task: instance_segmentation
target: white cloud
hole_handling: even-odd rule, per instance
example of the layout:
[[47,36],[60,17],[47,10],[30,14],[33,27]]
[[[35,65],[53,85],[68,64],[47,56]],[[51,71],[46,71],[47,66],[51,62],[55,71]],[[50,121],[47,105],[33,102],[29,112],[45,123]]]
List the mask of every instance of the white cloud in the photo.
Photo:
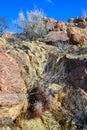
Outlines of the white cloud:
[[47,0],[47,2],[52,3],[52,0]]

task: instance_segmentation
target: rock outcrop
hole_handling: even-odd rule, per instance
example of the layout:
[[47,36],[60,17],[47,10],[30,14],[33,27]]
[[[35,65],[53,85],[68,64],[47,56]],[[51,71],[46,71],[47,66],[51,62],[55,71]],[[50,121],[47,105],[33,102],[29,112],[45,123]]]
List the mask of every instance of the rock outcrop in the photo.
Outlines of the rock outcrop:
[[[67,42],[68,41],[73,44],[86,45],[87,45],[87,36],[86,38],[87,34],[87,18],[82,17],[84,18],[79,18],[73,19],[73,18],[69,20],[69,21],[65,23],[61,21],[56,21],[54,20],[53,22],[53,19],[47,19],[45,20],[46,24],[47,30],[49,30],[48,35],[47,34],[43,41],[51,44],[55,42],[62,41],[62,42],[65,41]],[[55,45],[54,43],[53,45]],[[47,24],[48,23],[50,24]]]
[[26,89],[23,79],[21,78],[19,68],[15,60],[5,52],[1,51],[0,52],[0,124],[4,124],[5,123],[10,124],[8,123],[16,119],[17,116],[21,113],[23,109],[26,109],[27,98],[26,97]]
[[87,58],[86,54],[84,58],[84,56],[80,57],[82,56],[79,56],[72,58],[72,54],[71,56],[68,57],[67,55],[66,59],[65,63],[66,61],[67,70],[69,75],[69,79],[73,86],[77,88],[79,88],[79,87],[85,90],[86,92],[87,90],[87,83],[86,85],[87,81]]
[[70,39],[70,40],[73,44],[86,45],[87,45],[87,29],[82,29],[81,27],[81,29],[77,27],[72,27],[68,28],[68,29],[67,33],[68,31],[68,35]]
[[86,28],[87,22],[87,18],[79,18],[73,19],[72,17],[68,22],[64,23],[65,22],[58,21],[51,19],[44,19],[48,32],[48,34],[41,39],[34,41],[30,41],[26,38],[25,34],[20,34],[8,33],[4,34],[0,39],[0,130],[30,130],[28,129],[35,130],[50,130],[48,129],[57,130],[78,130],[87,129],[87,40],[87,32]]
[[43,41],[51,45],[51,44],[54,45],[55,45],[56,42],[68,43],[69,39],[66,32],[62,31],[52,31],[48,33],[48,36],[47,34]]

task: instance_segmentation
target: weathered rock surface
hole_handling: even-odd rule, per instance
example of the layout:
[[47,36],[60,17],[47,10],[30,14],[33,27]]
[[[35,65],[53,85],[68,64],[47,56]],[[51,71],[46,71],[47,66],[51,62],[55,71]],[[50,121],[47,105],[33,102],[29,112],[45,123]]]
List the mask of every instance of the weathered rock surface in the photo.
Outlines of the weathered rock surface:
[[15,38],[16,34],[17,33],[9,32],[5,32],[2,36],[2,38],[6,39],[7,38],[12,38],[10,39]]
[[80,28],[86,28],[87,26],[87,17],[83,17],[81,18],[77,18],[73,19],[75,18],[70,18],[68,22],[72,25],[73,23],[73,26],[76,26]]
[[45,18],[47,19],[43,19],[46,24],[46,27],[48,31],[50,31],[54,30],[54,29],[56,26],[57,21],[51,18]]
[[2,38],[0,38],[0,48],[4,48],[5,46],[6,40]]
[[[41,40],[45,42],[35,41],[28,41],[28,39],[23,40],[23,35],[16,35],[16,40],[14,37],[10,37],[10,33],[2,38],[5,42],[5,46],[6,50],[0,52],[0,114],[1,120],[3,116],[3,119],[0,123],[1,124],[0,128],[5,129],[13,130],[13,128],[18,129],[27,130],[50,130],[48,129],[57,130],[80,130],[87,129],[87,44],[86,40],[81,40],[84,38],[86,39],[86,29],[82,24],[86,24],[87,21],[86,18],[76,19],[72,19],[67,23],[56,21],[52,19],[47,19],[46,23],[47,23],[48,34]],[[26,103],[26,95],[28,99],[28,108],[25,114],[21,114],[22,109],[27,106]],[[17,127],[13,127],[13,124],[11,124],[14,119],[16,119],[14,123]],[[75,36],[71,38],[72,32]],[[48,108],[50,105],[49,109],[42,110],[45,108]],[[26,87],[27,89],[27,95],[26,92]],[[44,96],[39,96],[42,94]],[[70,29],[72,30],[67,30]],[[38,118],[37,116],[38,113]]]
[[68,28],[68,35],[70,39],[73,44],[86,45],[87,45],[87,29],[83,29],[76,27],[72,27]]
[[39,78],[41,78],[44,70],[44,67],[46,63],[47,58],[47,54],[46,52],[47,48],[46,48],[45,44],[44,44],[40,42],[40,45],[39,42],[28,42],[24,41],[26,42],[20,42],[22,43],[16,46],[16,44],[15,44],[11,46],[9,46],[9,48],[8,52],[17,62],[19,66],[19,67],[22,77],[24,80],[27,86],[29,87],[30,85],[31,84]]
[[[73,101],[75,102],[76,100],[72,98],[71,99],[66,100],[68,95],[72,92],[78,93],[78,88],[82,93],[83,91],[82,98],[81,99],[79,95],[79,99],[82,102],[83,97],[86,103],[86,98],[84,98],[84,96],[86,97],[86,92],[85,92],[83,87],[82,86],[86,87],[86,75],[85,70],[87,65],[86,64],[86,60],[84,60],[87,56],[87,48],[85,47],[78,47],[75,45],[69,46],[60,44],[58,47],[47,45],[45,43],[39,42],[28,42],[24,41],[20,43],[22,44],[17,44],[9,45],[7,46],[8,50],[7,52],[13,57],[14,57],[18,64],[20,69],[21,74],[26,84],[28,90],[31,90],[35,81],[39,80],[42,84],[46,85],[51,91],[54,96],[53,100],[53,104],[51,108],[51,113],[50,111],[41,117],[41,122],[39,126],[38,127],[37,120],[38,119],[30,119],[30,114],[29,110],[24,118],[19,118],[20,121],[17,121],[18,125],[19,126],[23,128],[21,129],[30,129],[32,123],[33,128],[31,129],[35,129],[34,125],[36,124],[38,130],[43,129],[49,129],[54,128],[54,130],[58,129],[62,130],[67,128],[67,129],[71,128],[76,129],[77,125],[76,122],[79,122],[77,117],[75,118],[76,115],[73,114],[72,111],[68,110],[68,100],[69,100],[69,104],[71,102],[72,107],[75,107],[73,103]],[[79,74],[79,67],[83,68],[84,75],[84,78],[82,78],[82,74]],[[82,118],[86,119],[85,118],[83,114],[87,111],[83,111],[82,115],[81,113]],[[82,79],[82,85],[79,80],[81,77]],[[73,83],[71,79],[75,80],[73,85]],[[74,86],[73,87],[68,88],[70,83],[70,86]],[[76,86],[75,88],[74,83]],[[78,71],[75,70],[78,69]],[[79,112],[76,113],[79,114]],[[54,124],[51,123],[54,122]],[[56,124],[56,126],[53,125]],[[50,125],[49,126],[49,127],[46,126]]]
[[77,19],[72,18],[67,22],[66,23],[61,21],[56,21],[52,19],[45,19],[46,25],[46,27],[48,31],[48,33],[43,40],[45,42],[51,44],[57,41],[62,41],[63,44],[63,40],[64,41],[68,42],[66,41],[70,40],[72,44],[87,45],[87,36],[86,38],[87,34],[87,28],[86,30],[87,26],[87,18],[85,17],[81,18],[75,18]]
[[72,54],[71,56],[67,56],[66,58],[66,62],[65,60],[67,68],[69,76],[69,79],[73,86],[77,88],[81,87],[83,89],[87,91],[87,58],[86,54],[85,57],[77,56],[79,57],[72,57]]
[[13,127],[13,128],[7,126],[5,127],[0,127],[0,130],[23,130],[17,127]]
[[26,120],[22,119],[20,123],[19,121],[19,125],[23,125],[21,126],[23,129],[24,130],[46,130],[46,128],[41,119],[39,118],[35,118],[37,119],[32,119],[28,120],[24,119]]
[[[26,101],[27,101],[26,97],[25,93],[26,95],[26,88],[23,80],[20,75],[20,72],[17,64],[15,60],[5,52],[1,51],[0,52],[0,125],[1,123],[3,124],[8,122],[9,125],[9,121],[14,120],[21,112],[24,107],[26,108]],[[5,118],[7,118],[6,122],[4,122],[5,120]]]
[[52,31],[48,33],[48,36],[47,34],[43,41],[47,43],[51,44],[55,42],[59,42],[57,41],[64,43],[62,42],[66,42],[67,43],[69,39],[66,32],[62,31],[56,31],[58,32]]

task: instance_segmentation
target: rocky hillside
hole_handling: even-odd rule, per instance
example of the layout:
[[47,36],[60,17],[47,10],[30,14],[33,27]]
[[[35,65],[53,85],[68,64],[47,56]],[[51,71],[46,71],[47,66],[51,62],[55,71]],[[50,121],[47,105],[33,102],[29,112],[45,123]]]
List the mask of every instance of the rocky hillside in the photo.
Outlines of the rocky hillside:
[[44,38],[35,40],[36,41],[31,41],[27,38],[25,34],[19,34],[8,32],[3,34],[0,38],[0,130],[87,130],[87,17],[80,18],[70,19],[68,22],[56,21],[52,19],[44,19],[47,29],[49,30],[47,35],[44,36]]

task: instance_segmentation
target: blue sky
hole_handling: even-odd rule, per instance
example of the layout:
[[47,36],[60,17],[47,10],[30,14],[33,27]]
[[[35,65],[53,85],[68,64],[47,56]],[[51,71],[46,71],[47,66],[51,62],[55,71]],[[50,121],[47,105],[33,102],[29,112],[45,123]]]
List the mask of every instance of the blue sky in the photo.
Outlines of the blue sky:
[[10,29],[8,30],[14,31],[14,28],[12,24],[12,21],[18,18],[18,13],[22,10],[24,12],[33,10],[35,6],[39,9],[43,9],[43,10],[45,13],[47,17],[49,17],[53,18],[57,20],[61,20],[66,21],[70,18],[72,17],[73,18],[77,16],[79,17],[83,15],[82,14],[83,9],[87,9],[87,0],[1,0],[0,3],[0,16],[1,16],[5,15],[7,18],[7,20],[10,26]]

